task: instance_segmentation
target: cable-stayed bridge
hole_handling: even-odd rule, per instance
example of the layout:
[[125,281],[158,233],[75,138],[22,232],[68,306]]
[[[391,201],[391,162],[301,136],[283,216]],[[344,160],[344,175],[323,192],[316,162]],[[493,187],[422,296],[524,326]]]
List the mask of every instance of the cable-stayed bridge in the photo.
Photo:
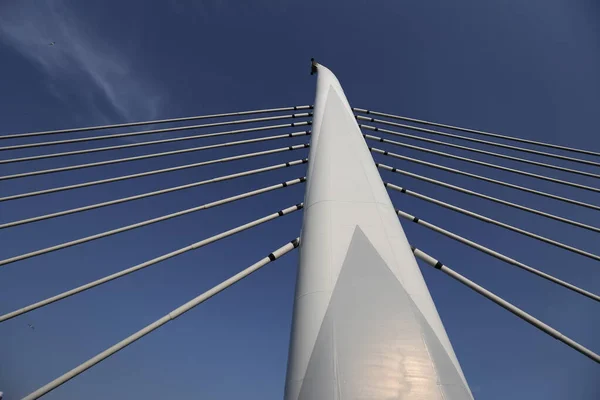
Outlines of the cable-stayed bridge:
[[[186,216],[214,213],[220,207],[231,205],[240,213],[239,223],[199,240],[189,240],[171,252],[150,257],[126,268],[48,296],[32,295],[32,302],[0,314],[0,324],[64,301],[77,301],[75,296],[229,237],[235,247],[235,235],[303,212],[302,225],[265,250],[262,258],[250,260],[232,276],[117,343],[47,383],[41,383],[26,399],[41,397],[157,329],[268,264],[299,248],[300,256],[286,384],[285,399],[470,399],[472,394],[446,332],[417,265],[437,270],[496,304],[595,363],[600,362],[599,354],[521,308],[460,273],[460,265],[444,264],[451,255],[437,254],[434,243],[412,243],[399,223],[413,223],[583,297],[589,302],[599,302],[598,289],[573,284],[566,273],[560,277],[546,272],[544,266],[520,260],[487,244],[486,237],[464,237],[442,220],[433,220],[403,206],[406,196],[513,234],[515,243],[533,240],[569,253],[575,265],[580,257],[600,262],[599,253],[553,238],[552,232],[535,231],[415,190],[405,183],[415,180],[482,200],[486,204],[518,210],[523,219],[534,215],[597,235],[600,228],[585,221],[505,199],[479,189],[479,183],[532,195],[541,202],[548,200],[596,212],[600,205],[579,199],[577,191],[597,193],[600,189],[587,181],[599,178],[600,152],[436,123],[350,106],[336,77],[324,66],[312,64],[318,78],[315,104],[162,120],[39,132],[7,134],[1,136],[0,182],[13,190],[0,193],[0,204],[28,201],[32,205],[57,192],[76,196],[88,187],[107,187],[116,182],[139,182],[172,173],[249,160],[261,160],[259,167],[160,188],[48,212],[13,218],[4,214],[0,230],[35,229],[36,224],[83,216],[90,210],[106,209],[107,216],[112,207],[225,181],[232,188],[228,195],[150,218],[105,229],[92,229],[84,236],[17,252],[0,260],[1,269],[18,268],[20,263],[43,264],[45,255],[79,248],[84,254],[86,244],[122,234],[132,235],[148,227]],[[298,196],[263,215],[251,216],[243,201],[294,190]],[[90,178],[59,185],[40,185],[44,178],[67,173]],[[451,184],[427,172],[440,171],[469,178],[470,187]],[[549,182],[562,190],[540,190],[522,180]],[[121,165],[142,164],[138,173],[119,174]],[[278,182],[266,179],[275,170],[289,178]],[[44,167],[46,161],[56,159],[65,160],[60,166]],[[179,149],[158,151],[161,145],[180,144]],[[177,160],[176,165],[164,166],[161,160]],[[490,171],[503,171],[505,178],[500,179]],[[242,186],[249,179],[261,185]],[[277,163],[268,162],[273,155],[280,157]],[[129,156],[120,150],[136,152]]]

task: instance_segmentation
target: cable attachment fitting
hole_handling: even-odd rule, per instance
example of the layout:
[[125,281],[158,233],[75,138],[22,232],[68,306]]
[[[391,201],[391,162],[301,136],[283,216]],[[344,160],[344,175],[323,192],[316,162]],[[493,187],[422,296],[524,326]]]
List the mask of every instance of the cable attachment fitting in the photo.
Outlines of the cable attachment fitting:
[[318,64],[313,57],[312,59],[311,57],[311,75],[317,73],[317,68]]

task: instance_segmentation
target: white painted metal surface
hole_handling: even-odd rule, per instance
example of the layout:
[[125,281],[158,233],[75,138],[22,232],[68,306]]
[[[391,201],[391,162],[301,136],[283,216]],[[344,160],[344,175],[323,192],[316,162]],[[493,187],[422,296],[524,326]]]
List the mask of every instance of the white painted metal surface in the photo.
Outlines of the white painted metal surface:
[[251,274],[271,262],[283,256],[294,249],[298,246],[298,239],[294,239],[293,241],[281,247],[239,273],[233,276],[193,299],[172,311],[166,315],[93,357],[25,397],[23,400],[31,400],[39,398],[80,374],[143,337],[185,313]]
[[228,230],[195,243],[128,268],[72,289],[6,314],[0,316],[0,322],[2,322],[61,300],[122,277],[179,255],[208,245],[220,240],[289,214],[301,209],[303,205],[300,203],[258,219]]
[[555,246],[597,261],[600,261],[600,255],[588,252],[573,246],[568,245],[558,241],[531,232],[502,222],[485,216],[427,196],[390,183],[385,183],[386,187],[400,192],[443,207],[484,222],[501,227],[520,234]]
[[[494,179],[481,175],[471,173],[461,170],[409,157],[383,150],[371,147],[370,149],[372,152],[403,160],[441,170],[483,181],[526,192],[580,206],[600,211],[600,207],[592,204],[583,202],[569,198],[560,196],[546,192],[536,190],[526,187],[513,184],[505,181]],[[384,166],[380,163],[375,165],[378,165],[381,169]],[[365,135],[367,138],[369,135]]]
[[469,246],[493,257],[529,272],[535,275],[564,287],[575,292],[583,295],[593,300],[600,302],[600,296],[585,290],[537,269],[531,267],[525,264],[507,256],[466,238],[435,225],[420,218],[414,216],[401,210],[396,210],[397,214],[401,217],[432,230],[461,243]]
[[27,137],[79,132],[127,127],[159,124],[181,122],[195,120],[229,117],[255,114],[259,114],[297,110],[307,110],[312,108],[312,106],[306,105],[304,106],[295,106],[278,108],[255,110],[236,112],[206,115],[168,119],[145,121],[98,126],[92,126],[76,128],[47,131],[43,131],[6,135],[0,136],[0,140],[5,139],[11,139]]
[[0,266],[34,257],[95,240],[113,235],[159,222],[215,207],[225,204],[254,196],[304,182],[305,178],[303,177],[258,189],[229,197],[194,207],[157,217],[96,234],[41,249],[1,260],[0,261]]
[[[234,146],[283,139],[289,137],[289,134],[285,134],[235,141],[215,144],[177,150],[142,155],[102,161],[68,166],[42,170],[38,170],[16,174],[0,176],[0,181],[59,172],[77,170],[87,168],[109,165],[120,163],[135,161],[187,153]],[[300,135],[307,135],[309,131],[300,132]]]
[[[558,179],[543,175],[537,174],[514,168],[505,167],[501,165],[482,161],[435,150],[386,139],[376,137],[369,135],[365,135],[369,140],[374,140],[400,147],[408,148],[426,153],[439,155],[445,158],[449,158],[458,160],[473,164],[479,165],[520,175],[526,176],[559,184],[578,188],[595,192],[600,192],[600,188],[593,187],[579,184],[569,181]],[[394,153],[389,152],[389,156],[402,159],[405,156],[394,155]],[[386,133],[393,132],[380,129],[378,130]],[[367,126],[361,125],[364,128],[369,129]],[[418,161],[410,161],[413,162],[420,162]]]
[[191,183],[140,194],[89,205],[61,211],[47,214],[10,222],[4,224],[0,224],[0,230],[3,229],[40,221],[46,220],[62,216],[91,210],[141,199],[160,195],[205,185],[239,178],[274,170],[303,164],[307,160],[296,160],[288,162],[274,165],[217,177]]
[[[403,132],[393,131],[377,127],[367,125],[359,124],[361,128],[379,132],[384,132],[396,136],[424,142],[451,148],[463,150],[474,153],[487,155],[498,158],[505,159],[531,165],[541,166],[547,168],[595,178],[600,178],[600,174],[596,174],[584,171],[536,161],[504,154],[451,143],[439,140],[432,139],[416,135],[407,134]],[[365,137],[374,140],[381,140],[381,138],[370,135],[365,135]],[[357,115],[357,119],[361,119],[361,117]]]
[[412,122],[455,130],[491,137],[509,140],[551,148],[569,151],[596,156],[600,156],[600,152],[596,152],[587,150],[564,146],[543,142],[536,141],[517,137],[497,134],[478,130],[471,129],[428,121],[411,118],[359,108],[353,108],[354,111],[364,113]]
[[597,354],[548,325],[493,293],[446,266],[438,260],[417,248],[412,248],[415,255],[432,267],[441,271],[500,306],[547,334],[560,341],[584,355],[596,362],[600,364],[600,355]]
[[268,155],[279,153],[287,151],[291,151],[308,148],[308,144],[299,144],[301,145],[287,146],[263,151],[241,154],[234,156],[227,157],[171,167],[153,170],[132,174],[118,176],[116,177],[84,182],[76,184],[57,187],[41,190],[0,197],[0,202],[7,201],[36,196],[63,191],[103,184],[153,175],[182,170],[192,168],[196,168],[215,164],[228,162]]
[[88,149],[72,151],[44,154],[40,155],[0,160],[0,164],[4,164],[37,160],[75,155],[85,154],[129,148],[177,142],[229,135],[235,135],[245,133],[264,131],[284,128],[301,126],[306,125],[310,125],[310,122],[306,122],[273,125],[269,125],[260,127],[217,132],[179,137],[141,142],[119,145],[100,147]]
[[318,76],[309,162],[299,268],[285,394],[285,400],[372,399],[427,399],[452,400],[473,399],[453,350],[385,188],[338,80],[327,68],[317,65]]
[[574,226],[595,232],[600,233],[600,228],[553,214],[519,204],[508,201],[471,190],[455,185],[450,184],[434,179],[397,168],[378,163],[375,164],[378,168],[386,170],[413,178],[462,193],[487,200],[513,208],[517,209],[558,221]]
[[477,139],[465,136],[452,134],[445,132],[438,131],[402,124],[400,124],[389,121],[372,118],[357,116],[357,119],[370,121],[370,122],[393,126],[441,136],[482,144],[524,152],[554,158],[570,161],[578,163],[596,166],[600,166],[600,163],[588,160],[564,156],[559,154],[544,152],[527,148],[517,146],[513,146],[501,143]]

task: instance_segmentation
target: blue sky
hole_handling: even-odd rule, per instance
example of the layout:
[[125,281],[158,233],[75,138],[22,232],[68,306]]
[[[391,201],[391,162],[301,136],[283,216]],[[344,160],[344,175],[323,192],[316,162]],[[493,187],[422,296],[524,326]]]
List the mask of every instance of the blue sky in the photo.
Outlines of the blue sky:
[[[72,1],[8,2],[0,3],[0,134],[313,103],[315,80],[309,74],[309,58],[314,57],[338,74],[351,105],[600,151],[596,112],[600,103],[600,6],[593,0],[550,0],[489,2],[428,0],[417,2],[357,1],[174,1],[159,3],[137,1],[76,2]],[[279,399],[283,392],[296,267],[296,253],[277,262],[52,392],[47,399],[153,398]],[[0,324],[0,389],[8,400],[22,397],[299,235],[301,212],[171,260],[78,296]],[[594,399],[600,397],[597,365],[448,278],[424,266],[422,270],[471,388],[478,399]],[[183,246],[301,201],[304,187],[299,186],[3,267],[0,271],[0,313],[4,313]],[[414,225],[403,223],[410,242],[588,347],[600,352],[600,315],[597,304]],[[212,185],[6,230],[0,232],[0,258],[4,258],[304,175],[301,166],[222,184]],[[600,272],[597,263],[393,192],[392,201],[402,209],[592,291],[600,293]],[[304,157],[301,151],[0,204],[0,221],[5,222]],[[600,252],[597,234],[499,206],[384,171],[387,180],[596,253]],[[0,193],[11,194],[231,155],[231,149],[214,151],[2,182]],[[600,213],[378,156],[379,161],[600,227]],[[395,151],[600,205],[596,194],[391,147]],[[185,143],[1,166],[0,173],[5,174],[186,147]],[[506,162],[504,164],[596,186],[595,180]],[[2,152],[6,158],[89,147],[93,145]],[[305,142],[301,139],[239,148],[238,153]],[[560,163],[567,166],[598,172],[592,167]]]

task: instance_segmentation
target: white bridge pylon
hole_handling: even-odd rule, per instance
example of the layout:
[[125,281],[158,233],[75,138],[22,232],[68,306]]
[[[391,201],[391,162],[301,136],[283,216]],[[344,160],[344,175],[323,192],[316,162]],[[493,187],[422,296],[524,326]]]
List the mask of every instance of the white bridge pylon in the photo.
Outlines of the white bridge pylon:
[[298,275],[285,393],[285,400],[343,399],[402,400],[424,399],[460,400],[473,398],[452,347],[372,157],[339,82],[331,71],[319,64],[313,63],[318,75],[306,189]]

